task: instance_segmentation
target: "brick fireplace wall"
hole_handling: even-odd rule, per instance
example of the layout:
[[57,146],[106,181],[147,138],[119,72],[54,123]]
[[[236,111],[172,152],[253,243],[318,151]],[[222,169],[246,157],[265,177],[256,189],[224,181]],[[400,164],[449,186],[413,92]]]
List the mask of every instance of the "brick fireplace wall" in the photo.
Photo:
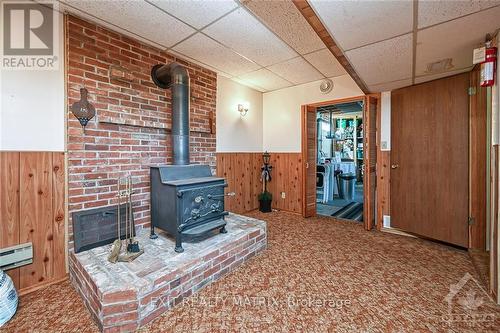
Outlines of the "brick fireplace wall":
[[[191,163],[209,164],[215,169],[215,153],[216,73],[178,58],[166,52],[147,45],[93,23],[68,15],[66,19],[66,41],[68,116],[68,184],[70,221],[69,226],[70,249],[73,245],[71,212],[116,204],[117,178],[131,174],[134,182],[134,217],[137,225],[149,226],[150,220],[150,204],[149,165],[172,163],[172,146],[170,137],[171,117],[170,91],[157,88],[149,77],[152,65],[176,61],[187,67],[190,75],[191,89],[190,111]],[[88,90],[91,102],[96,107],[96,117],[87,124],[85,134],[78,120],[70,113],[70,106],[81,97],[79,91],[83,86]]]

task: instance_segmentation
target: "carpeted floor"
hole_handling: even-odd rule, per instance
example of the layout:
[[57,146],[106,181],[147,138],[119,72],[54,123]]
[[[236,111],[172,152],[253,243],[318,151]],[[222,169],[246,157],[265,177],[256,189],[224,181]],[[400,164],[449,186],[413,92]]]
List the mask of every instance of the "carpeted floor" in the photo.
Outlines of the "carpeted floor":
[[[476,283],[477,275],[467,252],[422,240],[372,231],[367,233],[360,224],[333,220],[327,216],[305,220],[296,215],[279,212],[264,214],[256,212],[248,214],[268,221],[269,235],[269,249],[233,273],[214,283],[143,328],[142,332],[489,332],[498,332],[500,328],[500,309],[481,290],[482,286]],[[67,281],[23,297],[17,315],[4,329],[10,332],[95,332],[96,328],[78,296]]]

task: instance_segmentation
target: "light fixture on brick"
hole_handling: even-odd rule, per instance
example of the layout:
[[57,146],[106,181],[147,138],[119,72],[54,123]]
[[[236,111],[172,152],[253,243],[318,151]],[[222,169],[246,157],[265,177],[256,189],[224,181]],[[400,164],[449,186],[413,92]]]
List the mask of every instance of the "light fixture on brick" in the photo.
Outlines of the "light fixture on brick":
[[249,107],[246,105],[242,104],[238,104],[238,112],[239,112],[241,117],[244,117],[247,113],[249,111]]
[[95,115],[95,109],[93,105],[88,101],[88,90],[85,88],[80,88],[80,100],[76,102],[71,106],[71,110],[74,116],[78,119],[80,123],[85,130],[85,127],[88,123]]

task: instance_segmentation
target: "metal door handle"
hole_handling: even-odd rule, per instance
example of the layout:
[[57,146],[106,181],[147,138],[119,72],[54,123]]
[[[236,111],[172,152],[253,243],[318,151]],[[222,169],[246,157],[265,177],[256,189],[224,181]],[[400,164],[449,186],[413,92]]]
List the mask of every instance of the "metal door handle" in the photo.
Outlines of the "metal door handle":
[[395,169],[399,168],[399,164],[392,164],[391,167],[391,169]]
[[309,163],[307,162],[306,161],[305,166],[306,169],[309,168]]

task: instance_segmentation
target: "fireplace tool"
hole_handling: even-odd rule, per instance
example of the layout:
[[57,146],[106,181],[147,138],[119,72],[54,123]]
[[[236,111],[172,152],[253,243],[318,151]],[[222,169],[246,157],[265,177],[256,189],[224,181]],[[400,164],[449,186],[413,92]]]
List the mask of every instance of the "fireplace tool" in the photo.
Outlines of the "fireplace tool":
[[[117,261],[124,262],[128,262],[132,261],[142,254],[144,250],[139,248],[139,244],[134,238],[134,228],[132,204],[132,194],[134,193],[132,187],[132,180],[131,175],[127,177],[118,179],[118,208],[117,221],[118,237],[113,244],[111,252],[108,258],[109,262],[116,263]],[[121,207],[123,198],[125,198],[125,253],[121,254],[122,249],[121,230]],[[125,186],[124,190],[120,189],[123,182]]]

